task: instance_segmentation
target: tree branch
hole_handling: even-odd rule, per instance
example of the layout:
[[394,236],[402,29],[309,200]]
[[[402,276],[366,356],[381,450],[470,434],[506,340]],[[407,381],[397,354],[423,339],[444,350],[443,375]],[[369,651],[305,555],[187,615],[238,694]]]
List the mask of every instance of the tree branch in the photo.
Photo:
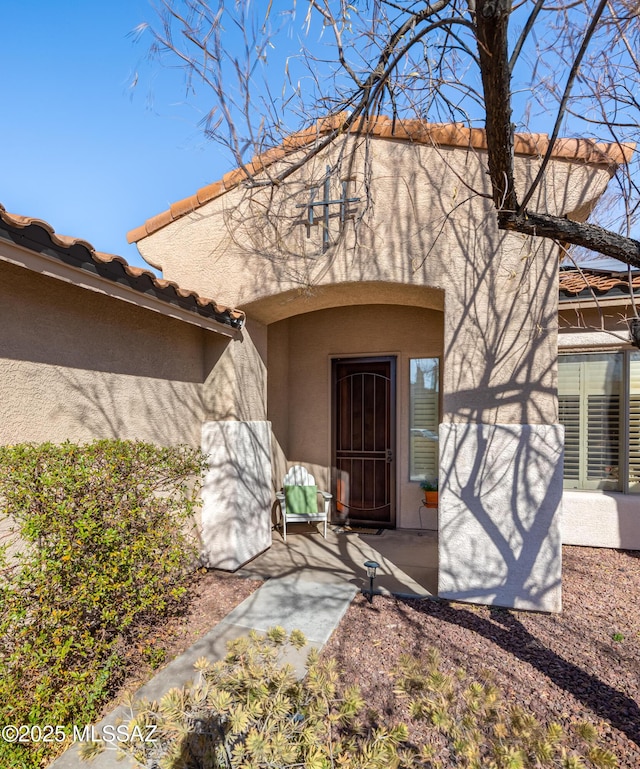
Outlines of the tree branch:
[[520,214],[510,211],[502,211],[498,213],[498,229],[534,236],[549,238],[579,246],[581,246],[640,268],[640,242],[595,225],[555,216],[527,211]]
[[536,5],[529,16],[525,25],[520,35],[509,60],[509,70],[512,75],[514,68],[525,42],[535,23],[536,19],[543,7],[545,0],[537,0]]
[[524,212],[526,206],[531,199],[545,172],[553,150],[565,112],[569,97],[586,51],[609,0],[601,0],[597,8],[586,32],[578,53],[573,62],[557,114],[553,130],[549,140],[549,145],[535,179],[527,191],[519,208],[519,212]]

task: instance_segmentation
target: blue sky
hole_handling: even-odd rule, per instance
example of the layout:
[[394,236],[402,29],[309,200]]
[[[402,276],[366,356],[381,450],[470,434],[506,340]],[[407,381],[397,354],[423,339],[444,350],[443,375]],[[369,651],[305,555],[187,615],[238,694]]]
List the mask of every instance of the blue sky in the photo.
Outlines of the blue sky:
[[[98,250],[119,254],[133,264],[145,266],[135,246],[126,243],[126,232],[207,184],[218,179],[235,164],[218,146],[205,138],[198,124],[210,105],[205,91],[187,100],[183,72],[148,60],[149,35],[137,40],[133,32],[140,23],[158,21],[150,0],[111,0],[108,4],[90,0],[0,0],[3,36],[0,48],[0,70],[3,76],[3,103],[0,109],[0,135],[3,157],[0,167],[0,201],[9,212],[45,219],[60,233],[86,239]],[[268,72],[282,76],[285,49],[297,50],[290,24],[284,33],[287,43],[282,50],[270,51]],[[530,130],[551,130],[547,116],[539,117]],[[289,3],[275,0],[274,6],[289,7]]]
[[[135,246],[126,243],[126,232],[229,170],[232,162],[202,136],[197,124],[201,116],[192,102],[186,103],[183,75],[147,60],[148,40],[137,41],[130,34],[139,23],[156,19],[149,0],[111,0],[108,4],[90,0],[0,0],[3,32],[0,48],[0,70],[3,75],[3,103],[0,112],[0,139],[3,157],[0,167],[0,201],[9,212],[45,219],[58,233],[86,239],[98,250],[119,254],[133,264],[144,265]],[[137,88],[129,87],[137,72]]]

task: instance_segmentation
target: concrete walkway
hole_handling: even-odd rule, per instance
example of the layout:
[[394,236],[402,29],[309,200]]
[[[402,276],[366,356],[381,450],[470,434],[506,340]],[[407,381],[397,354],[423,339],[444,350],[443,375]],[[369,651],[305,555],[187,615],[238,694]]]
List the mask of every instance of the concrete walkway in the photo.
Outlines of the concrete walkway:
[[[289,632],[297,628],[304,633],[311,647],[322,647],[335,629],[357,591],[368,585],[363,562],[375,559],[380,565],[374,588],[380,593],[419,597],[435,595],[437,591],[437,532],[388,530],[379,535],[356,533],[344,534],[330,529],[326,541],[316,528],[304,524],[289,527],[286,545],[280,533],[274,530],[272,547],[243,567],[237,574],[267,581],[186,652],[170,663],[136,693],[137,698],[158,699],[171,688],[182,685],[195,677],[194,662],[203,656],[215,661],[225,655],[227,642],[248,633],[252,629],[263,632],[277,624]],[[79,745],[74,745],[50,765],[50,769],[131,769],[136,765],[130,760],[117,761],[115,749],[108,750],[90,762],[83,762],[78,755]],[[96,726],[96,734],[105,726],[114,726],[129,719],[126,710],[119,706]],[[301,676],[309,647],[299,651],[289,649],[285,658]],[[75,724],[81,731],[85,724]]]
[[[356,586],[340,580],[325,582],[309,579],[299,579],[294,573],[287,576],[270,579],[266,582],[188,650],[169,664],[137,692],[136,697],[157,700],[171,688],[182,685],[195,677],[193,666],[197,659],[204,656],[212,660],[221,659],[226,653],[226,645],[228,641],[247,634],[251,629],[263,632],[274,626],[280,626],[289,632],[295,629],[301,630],[307,638],[308,646],[301,650],[289,649],[284,659],[294,666],[299,675],[304,674],[304,664],[310,647],[323,647],[347,609],[357,590]],[[137,765],[128,758],[119,762],[116,757],[117,749],[108,749],[90,762],[83,762],[78,755],[79,745],[75,744],[50,765],[50,769],[129,769]],[[128,715],[123,707],[118,707],[95,727],[98,734],[105,725],[114,726],[121,721],[128,722]],[[81,730],[84,725],[76,724]]]

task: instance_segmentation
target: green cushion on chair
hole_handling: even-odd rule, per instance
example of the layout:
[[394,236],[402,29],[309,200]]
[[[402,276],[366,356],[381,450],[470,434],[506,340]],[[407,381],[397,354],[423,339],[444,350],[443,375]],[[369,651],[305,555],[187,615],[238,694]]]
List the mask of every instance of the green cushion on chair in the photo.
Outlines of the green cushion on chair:
[[286,513],[290,514],[309,515],[318,513],[318,503],[317,498],[318,490],[316,485],[311,486],[284,486]]

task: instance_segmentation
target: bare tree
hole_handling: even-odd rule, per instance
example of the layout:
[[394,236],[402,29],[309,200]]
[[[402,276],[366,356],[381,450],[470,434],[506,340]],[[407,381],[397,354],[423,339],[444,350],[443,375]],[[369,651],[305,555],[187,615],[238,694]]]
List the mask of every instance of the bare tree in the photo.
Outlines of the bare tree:
[[[638,159],[631,151],[640,126],[640,4],[635,0],[411,0],[271,0],[266,4],[245,0],[162,0],[159,25],[149,27],[154,37],[152,52],[184,66],[190,91],[206,85],[213,103],[202,124],[206,133],[229,148],[238,165],[247,169],[247,181],[255,184],[250,159],[318,118],[334,118],[309,151],[295,163],[281,168],[267,182],[279,184],[309,158],[346,133],[366,129],[367,119],[384,113],[399,121],[417,117],[427,122],[454,122],[485,129],[492,196],[500,229],[555,239],[640,267],[640,242],[631,236],[640,206],[639,186],[634,176]],[[604,227],[553,216],[534,210],[535,192],[544,176],[558,136],[586,137],[617,146],[625,160],[616,170],[616,196],[605,213]],[[539,126],[551,127],[549,144],[537,176],[519,198],[514,179],[514,132],[534,130]]]

